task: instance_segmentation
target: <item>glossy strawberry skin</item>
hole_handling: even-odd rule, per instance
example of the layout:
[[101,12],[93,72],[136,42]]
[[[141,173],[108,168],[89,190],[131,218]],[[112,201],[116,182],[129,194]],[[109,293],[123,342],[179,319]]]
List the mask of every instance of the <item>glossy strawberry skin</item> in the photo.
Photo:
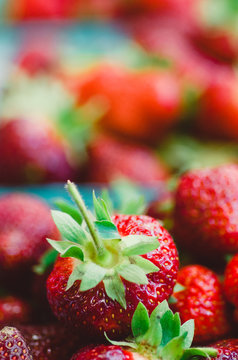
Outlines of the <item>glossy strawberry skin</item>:
[[5,169],[0,174],[0,182],[9,184],[28,183],[36,183],[56,181],[65,181],[70,178],[74,178],[75,174],[75,168],[69,161],[66,156],[66,149],[64,143],[57,133],[52,127],[45,123],[37,121],[31,121],[20,119],[15,119],[3,124],[0,129],[0,154],[1,152],[0,165],[1,169]]
[[176,240],[180,243],[181,247],[185,247],[194,254],[204,257],[214,258],[214,254],[218,254],[223,255],[227,253],[234,253],[238,251],[238,210],[237,205],[238,193],[237,189],[238,173],[238,167],[235,165],[224,165],[216,168],[207,168],[198,170],[190,171],[181,177],[176,194],[174,219],[175,223],[174,232]]
[[16,297],[11,296],[8,296],[0,298],[0,325],[1,327],[6,326],[14,326],[17,324],[22,323],[26,323],[30,321],[31,310],[30,306],[27,302]]
[[[94,182],[108,183],[118,178],[125,177],[131,180],[144,185],[157,185],[158,182],[166,180],[169,175],[167,168],[151,149],[144,146],[135,144],[104,135],[100,135],[95,138],[89,147],[89,157],[88,180]],[[143,164],[143,171],[141,171],[141,164]]]
[[95,97],[102,100],[105,106],[105,113],[100,122],[104,129],[109,130],[135,140],[141,140],[150,143],[162,137],[177,121],[181,112],[181,88],[178,80],[175,75],[165,72],[157,72],[152,70],[140,73],[133,73],[121,68],[105,65],[90,72],[89,77],[85,76],[79,88],[79,103],[84,103]]
[[0,358],[6,360],[16,360],[20,359],[25,360],[33,360],[33,358],[31,354],[31,351],[26,343],[25,339],[24,338],[18,329],[9,327],[4,327],[0,332]]
[[108,360],[112,359],[121,360],[133,360],[134,358],[133,354],[130,352],[122,349],[121,347],[113,345],[110,346],[100,345],[94,348],[89,348],[83,349],[74,355],[71,359],[72,360]]
[[238,254],[236,254],[230,261],[227,266],[225,271],[224,288],[227,299],[237,307],[238,307]]
[[209,346],[216,348],[218,351],[218,355],[214,358],[211,359],[222,360],[237,360],[238,358],[238,339],[225,339],[212,344]]
[[124,337],[130,333],[130,322],[138,302],[142,302],[150,312],[162,301],[171,295],[176,279],[178,268],[178,259],[176,247],[171,237],[165,229],[155,220],[146,216],[137,216],[115,215],[113,220],[118,229],[119,233],[124,236],[136,234],[157,236],[160,244],[159,248],[143,256],[158,266],[160,270],[158,272],[147,275],[149,281],[148,285],[139,285],[123,280],[126,292],[126,297],[127,309],[125,310],[116,302],[112,300],[106,295],[103,283],[99,283],[96,287],[84,292],[78,292],[79,280],[66,292],[65,289],[69,277],[72,272],[74,265],[74,260],[70,258],[59,258],[56,262],[55,266],[47,282],[47,293],[49,302],[53,311],[57,318],[67,324],[71,324],[78,329],[79,334],[91,337],[102,337],[105,330],[109,337],[118,338]]
[[213,341],[227,334],[229,330],[229,326],[226,312],[225,301],[224,302],[222,287],[216,274],[210,270],[200,265],[188,265],[180,270],[178,274],[178,283],[185,287],[185,289],[173,295],[177,301],[172,306],[173,310],[179,312],[182,322],[184,322],[190,319],[194,319],[195,323],[195,333],[194,342],[199,343],[203,343],[209,341]]
[[28,344],[31,349],[32,356],[36,360],[69,360],[73,353],[80,348],[81,342],[70,329],[63,328],[61,324],[57,323],[51,323],[53,324],[39,325],[22,325],[18,327]]

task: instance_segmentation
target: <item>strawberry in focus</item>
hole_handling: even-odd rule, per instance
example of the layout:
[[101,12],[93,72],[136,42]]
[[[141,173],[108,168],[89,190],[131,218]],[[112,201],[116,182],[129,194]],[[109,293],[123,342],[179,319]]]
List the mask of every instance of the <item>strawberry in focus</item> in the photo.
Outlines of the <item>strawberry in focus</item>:
[[83,201],[75,186],[69,182],[67,188],[80,210],[86,224],[86,228],[78,225],[69,215],[58,212],[53,212],[53,217],[66,240],[60,242],[49,240],[50,244],[61,254],[55,264],[54,268],[47,281],[47,293],[49,302],[53,311],[57,318],[67,324],[77,328],[79,335],[94,338],[101,338],[105,330],[113,338],[122,338],[130,333],[130,321],[138,303],[142,302],[151,313],[158,304],[171,295],[176,279],[178,268],[178,257],[176,247],[169,233],[154,219],[147,216],[116,215],[111,219],[104,201],[94,198],[94,204],[96,219],[92,219],[84,205]]
[[189,265],[179,270],[177,282],[183,286],[184,286],[184,290],[177,292],[173,294],[174,302],[171,306],[173,310],[179,312],[182,322],[184,322],[190,319],[194,319],[195,325],[195,333],[194,342],[198,343],[202,343],[215,340],[221,338],[227,334],[229,330],[229,325],[226,310],[222,287],[216,274],[212,271],[200,265]]
[[157,185],[157,183],[167,179],[169,175],[167,168],[151,149],[144,146],[128,142],[104,135],[99,135],[90,143],[88,148],[89,160],[87,179],[92,182],[110,183],[110,182],[119,178],[127,178],[135,182],[145,185]]
[[18,329],[11,327],[4,327],[0,332],[0,358],[6,360],[16,360],[20,359],[25,360],[33,360],[32,354],[30,349],[21,333]]
[[0,182],[6,184],[31,183],[36,183],[58,181],[65,181],[67,178],[75,176],[76,168],[73,162],[69,161],[67,152],[71,150],[59,135],[53,127],[44,122],[15,119],[2,124],[0,128],[0,166],[1,170],[0,177]]
[[216,258],[215,254],[223,256],[227,253],[234,253],[238,251],[238,210],[237,206],[238,194],[237,188],[238,174],[238,169],[237,165],[227,164],[213,168],[207,168],[189,171],[181,177],[178,186],[175,197],[174,228],[174,232],[176,239],[182,247],[188,249],[191,253],[211,260]]
[[180,360],[199,356],[199,358],[213,356],[217,356],[218,350],[211,348],[191,348],[194,330],[194,323],[192,319],[181,325],[178,313],[174,314],[170,310],[166,301],[164,301],[155,308],[150,317],[146,309],[142,303],[139,303],[132,319],[131,326],[131,331],[133,336],[122,342],[116,341],[111,341],[107,338],[113,345],[100,345],[96,347],[92,346],[81,350],[74,355],[70,360],[107,360],[111,359],[122,360],[157,360],[176,359]]
[[210,345],[212,348],[217,349],[218,353],[216,357],[212,357],[213,360],[225,360],[223,359],[232,360],[237,360],[238,358],[238,339],[225,339],[220,341],[219,341]]

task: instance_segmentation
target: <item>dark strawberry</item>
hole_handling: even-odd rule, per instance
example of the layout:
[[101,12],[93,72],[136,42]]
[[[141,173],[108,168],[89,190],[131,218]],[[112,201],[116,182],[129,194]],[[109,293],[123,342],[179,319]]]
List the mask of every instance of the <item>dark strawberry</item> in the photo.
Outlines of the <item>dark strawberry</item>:
[[218,353],[216,357],[212,357],[212,359],[217,360],[237,360],[238,358],[238,339],[225,339],[212,344],[210,346],[218,351]]
[[207,168],[190,171],[183,175],[179,182],[176,194],[174,219],[175,223],[174,231],[176,238],[182,246],[190,250],[193,254],[209,258],[211,260],[215,258],[214,254],[224,255],[226,253],[234,253],[238,251],[238,209],[237,205],[238,195],[237,187],[238,175],[238,166],[229,164],[213,168]]
[[195,334],[194,341],[197,343],[202,343],[215,340],[227,334],[229,330],[229,325],[226,312],[225,302],[223,297],[223,293],[221,285],[217,276],[214,272],[200,265],[189,265],[179,270],[177,282],[183,286],[184,286],[184,289],[173,294],[174,303],[171,305],[174,310],[179,312],[182,322],[184,322],[190,319],[194,319],[195,323]]
[[[41,256],[49,246],[46,240],[47,237],[52,237],[59,238],[59,233],[52,219],[48,206],[39,199],[29,195],[14,193],[9,195],[5,195],[0,198],[0,260],[1,278],[8,287],[17,286],[21,289],[23,285],[29,286],[27,280],[31,273],[31,267],[36,264]],[[24,283],[21,282],[24,277]]]
[[94,347],[84,348],[73,356],[71,360],[123,360],[152,360],[159,359],[163,360],[170,359],[178,359],[178,360],[190,358],[194,356],[204,357],[217,355],[217,350],[212,348],[190,348],[192,342],[194,329],[194,322],[190,320],[181,325],[178,313],[174,314],[169,310],[167,302],[163,301],[160,305],[156,307],[150,317],[145,307],[139,303],[132,319],[131,325],[133,337],[121,342],[112,341],[112,345],[101,345]]
[[236,75],[230,76],[232,75],[226,76],[219,77],[208,86],[201,97],[198,109],[197,122],[197,127],[202,133],[210,136],[238,140],[238,107],[237,100],[238,84]]
[[70,161],[67,156],[68,146],[58,134],[54,128],[44,122],[23,120],[24,119],[15,119],[1,125],[0,132],[0,169],[1,167],[0,180],[1,183],[28,183],[56,181],[64,181],[75,175],[75,167]]
[[175,75],[168,72],[161,72],[153,70],[139,73],[133,73],[121,68],[104,65],[91,72],[88,76],[85,76],[79,90],[79,103],[84,103],[95,97],[103,103],[105,109],[105,113],[100,123],[105,129],[124,135],[130,138],[146,141],[150,143],[162,137],[177,121],[181,113],[182,98],[181,97],[181,87],[178,79]]
[[[119,178],[127,178],[138,183],[145,185],[157,185],[158,182],[163,181],[169,176],[168,170],[156,154],[151,149],[144,146],[135,144],[104,135],[99,135],[93,140],[89,146],[88,180],[95,182],[108,183]],[[143,163],[143,172],[141,167]]]
[[29,304],[23,300],[20,299],[16,297],[10,296],[0,297],[0,325],[1,327],[6,326],[14,326],[17,324],[22,323],[26,323],[30,321],[31,309]]
[[18,329],[10,327],[4,327],[0,332],[0,358],[6,360],[33,360],[33,359],[30,348],[28,346],[24,338]]
[[111,220],[105,203],[94,197],[96,220],[91,218],[75,186],[69,182],[67,187],[79,208],[84,218],[86,227],[81,227],[69,216],[60,212],[53,212],[53,217],[66,240],[61,242],[49,240],[51,244],[61,255],[56,262],[54,268],[47,281],[47,289],[48,299],[54,313],[60,320],[77,328],[81,336],[101,337],[105,330],[111,337],[125,337],[130,331],[130,320],[138,303],[141,301],[151,313],[158,303],[169,297],[175,284],[178,267],[178,258],[175,245],[170,235],[155,219],[145,216],[117,215]]
[[238,254],[236,254],[229,262],[227,266],[225,271],[224,288],[227,299],[232,303],[238,308]]
[[31,349],[32,357],[33,355],[34,360],[69,360],[75,350],[80,348],[80,339],[75,336],[71,330],[64,328],[61,324],[55,323],[45,325],[27,325],[17,326],[23,335]]

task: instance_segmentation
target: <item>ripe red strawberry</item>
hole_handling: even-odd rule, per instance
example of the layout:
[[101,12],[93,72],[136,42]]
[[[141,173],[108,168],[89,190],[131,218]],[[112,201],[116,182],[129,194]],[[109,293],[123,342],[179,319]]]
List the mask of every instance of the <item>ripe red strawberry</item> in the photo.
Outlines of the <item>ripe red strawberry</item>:
[[24,338],[18,329],[10,327],[4,327],[0,332],[0,358],[6,360],[33,360],[30,349],[26,343]]
[[55,323],[45,325],[22,325],[17,327],[21,332],[30,348],[34,360],[69,360],[75,350],[80,348],[80,339],[74,335],[70,329],[63,328],[61,324]]
[[5,297],[1,297],[0,300],[0,325],[1,327],[6,326],[14,326],[19,323],[26,323],[30,321],[30,317],[31,313],[30,305],[27,302],[20,299],[16,297],[11,296],[7,296]]
[[87,76],[85,76],[79,89],[79,103],[84,103],[95,97],[102,101],[105,109],[105,113],[100,123],[104,128],[128,137],[134,139],[146,141],[150,143],[162,137],[176,122],[180,115],[182,102],[181,95],[181,90],[179,82],[175,75],[167,72],[160,72],[152,70],[141,73],[133,73],[114,66],[103,65],[93,71]]
[[224,255],[226,253],[233,253],[238,251],[238,209],[237,205],[238,195],[237,187],[238,175],[238,167],[235,165],[224,165],[214,168],[206,168],[187,172],[181,178],[176,192],[174,221],[175,225],[174,232],[180,244],[188,249],[194,254],[210,258],[214,258],[214,254]]
[[238,140],[238,114],[237,93],[238,91],[237,78],[234,74],[232,77],[229,73],[229,76],[223,76],[212,82],[207,88],[202,95],[198,109],[197,124],[197,128],[204,134],[211,135],[209,136]]
[[[29,287],[27,279],[30,277],[32,266],[37,263],[40,257],[49,246],[46,240],[47,237],[52,237],[59,238],[59,233],[52,219],[48,206],[39,199],[29,195],[17,193],[5,195],[0,198],[0,259],[1,279],[7,287],[18,286],[22,289],[23,285]],[[24,282],[21,281],[24,277]]]
[[53,70],[54,64],[54,60],[52,54],[46,51],[45,52],[38,50],[39,51],[32,49],[34,50],[29,51],[25,51],[20,57],[18,61],[18,66],[23,70],[30,76],[34,76],[40,73],[49,73]]
[[212,357],[212,359],[221,360],[227,359],[228,360],[237,360],[238,358],[238,339],[227,339],[216,342],[210,345],[211,347],[217,349],[218,353],[216,357]]
[[227,299],[232,303],[238,308],[238,254],[236,254],[229,262],[227,266],[225,271],[224,288]]
[[[93,140],[89,146],[88,180],[95,182],[108,183],[119,178],[127,178],[138,183],[145,185],[157,185],[158,181],[163,181],[168,178],[169,174],[167,168],[151,149],[144,146],[135,144],[128,142],[115,139],[115,138],[103,135],[99,135]],[[141,169],[141,164],[143,164],[143,172]]]
[[75,176],[75,168],[67,157],[67,148],[61,138],[51,126],[42,122],[36,122],[20,119],[16,119],[3,124],[0,128],[0,167],[2,170],[0,174],[0,183],[27,183],[57,181],[64,181]]
[[170,359],[176,359],[180,360],[185,358],[192,358],[193,356],[206,357],[217,355],[217,350],[212,348],[190,348],[192,342],[194,330],[194,324],[191,319],[182,325],[178,314],[174,314],[169,310],[167,302],[163,301],[153,312],[150,317],[145,307],[139,303],[132,319],[131,325],[133,336],[126,341],[120,342],[111,341],[112,345],[100,345],[96,347],[92,346],[81,350],[74,355],[70,360],[107,360],[111,359],[122,360],[140,360],[159,359],[163,360]]
[[71,217],[59,212],[53,212],[53,216],[60,230],[68,241],[57,242],[49,240],[51,244],[61,255],[56,262],[54,268],[47,281],[47,289],[48,299],[54,313],[58,319],[77,328],[79,333],[84,336],[99,337],[106,331],[111,337],[125,337],[130,331],[130,321],[138,302],[142,302],[151,313],[158,303],[169,297],[175,284],[178,267],[178,258],[175,245],[169,233],[154,219],[146,216],[116,215],[111,220],[105,202],[99,200],[94,197],[96,219],[92,220],[75,186],[69,182],[68,189],[79,208],[89,229],[89,233],[77,224]]
[[179,312],[182,322],[184,322],[190,319],[194,319],[195,323],[195,334],[194,341],[197,343],[213,341],[227,334],[229,330],[229,325],[226,312],[225,302],[223,297],[223,293],[221,285],[217,276],[214,272],[200,265],[189,265],[179,270],[177,282],[186,288],[185,289],[174,294],[175,303],[171,305],[174,310]]

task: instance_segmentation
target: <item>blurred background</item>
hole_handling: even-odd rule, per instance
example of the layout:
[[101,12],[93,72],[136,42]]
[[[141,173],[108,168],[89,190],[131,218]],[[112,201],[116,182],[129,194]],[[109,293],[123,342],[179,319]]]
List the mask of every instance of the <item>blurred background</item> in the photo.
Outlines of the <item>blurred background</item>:
[[80,184],[108,184],[117,179],[126,178],[145,188],[153,188],[158,193],[166,192],[168,180],[192,167],[198,167],[238,160],[238,83],[237,79],[238,41],[238,2],[233,0],[52,0],[47,2],[40,0],[0,0],[0,180],[2,193],[10,186],[37,186],[38,192],[47,189],[58,192],[59,185],[47,187],[38,185],[65,181],[69,178]]

